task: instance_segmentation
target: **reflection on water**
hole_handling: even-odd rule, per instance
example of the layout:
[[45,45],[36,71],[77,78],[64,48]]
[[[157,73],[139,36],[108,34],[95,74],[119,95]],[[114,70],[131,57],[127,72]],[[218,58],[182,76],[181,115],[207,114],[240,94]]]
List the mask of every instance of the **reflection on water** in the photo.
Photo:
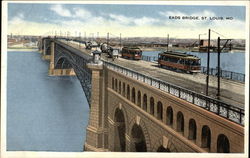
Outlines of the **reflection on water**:
[[85,139],[85,133],[88,120],[89,107],[86,99],[80,84],[76,77],[52,77],[48,76],[48,62],[42,60],[40,54],[33,52],[19,52],[13,51],[8,53],[7,84],[7,151],[67,151],[78,152],[83,151],[83,146]]

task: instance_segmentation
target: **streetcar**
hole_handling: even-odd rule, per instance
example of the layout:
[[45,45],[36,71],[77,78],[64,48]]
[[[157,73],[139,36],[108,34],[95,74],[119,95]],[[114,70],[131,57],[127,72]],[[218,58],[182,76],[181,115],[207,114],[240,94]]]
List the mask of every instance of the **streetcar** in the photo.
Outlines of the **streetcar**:
[[167,69],[183,71],[189,73],[196,73],[200,72],[201,68],[200,60],[201,59],[196,56],[184,53],[169,51],[165,51],[167,52],[159,53],[158,56],[158,63],[159,67],[166,67]]
[[140,60],[142,56],[142,50],[140,48],[136,47],[123,47],[121,53],[122,58],[125,58],[135,60]]

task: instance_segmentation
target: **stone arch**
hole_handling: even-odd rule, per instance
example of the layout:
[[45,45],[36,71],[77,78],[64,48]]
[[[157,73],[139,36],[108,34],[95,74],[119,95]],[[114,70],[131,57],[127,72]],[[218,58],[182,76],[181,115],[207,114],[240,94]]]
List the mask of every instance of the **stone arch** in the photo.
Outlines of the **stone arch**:
[[173,110],[171,106],[168,106],[167,109],[166,113],[167,117],[166,116],[167,121],[166,119],[166,124],[172,126],[173,124]]
[[143,110],[147,111],[147,95],[145,93],[143,96]]
[[127,85],[127,99],[130,100],[130,87],[131,86]]
[[154,117],[154,98],[152,97],[150,97],[150,115],[151,113]]
[[196,136],[197,130],[196,121],[194,119],[190,119],[189,122],[189,132],[188,139],[192,140],[196,140]]
[[225,134],[220,134],[217,138],[217,152],[220,153],[230,153],[230,144],[228,139],[227,136],[223,135]]
[[152,151],[159,152],[178,152],[177,148],[175,146],[172,142],[172,139],[170,138],[168,138],[167,142],[164,142],[168,144],[166,145],[167,144],[163,144],[163,138],[159,138],[154,145],[152,149]]
[[133,86],[132,91],[132,102],[135,103],[135,88]]
[[161,102],[162,101],[158,101],[157,106],[157,119],[162,120],[163,116],[163,106]]
[[177,114],[177,131],[180,132],[184,132],[184,117],[182,113],[182,112],[179,111]]
[[116,123],[118,125],[116,122],[116,117],[115,117],[117,109],[118,110],[123,113],[125,126],[125,151],[127,151],[128,150],[127,145],[127,141],[126,136],[129,132],[129,127],[128,118],[127,111],[124,107],[123,109],[123,105],[119,103],[116,103],[112,111],[111,112],[112,119],[114,123],[113,130],[110,130],[114,132],[113,134],[112,132],[112,137],[114,138],[113,142],[114,146],[114,149],[120,149],[115,147],[115,146],[117,142],[115,142],[115,134],[116,130],[115,132],[116,128],[115,130],[116,127]]
[[202,130],[201,135],[202,133],[201,140],[201,146],[202,148],[206,148],[210,149],[211,145],[211,133],[210,128],[206,125],[205,124],[202,128]]
[[137,96],[137,104],[140,108],[141,106],[141,93],[142,92],[138,91]]
[[115,111],[114,122],[114,151],[126,151],[126,140],[125,136],[126,130],[125,118],[122,110],[118,108],[117,107]]
[[[151,148],[151,143],[149,134],[146,126],[143,120],[136,118],[135,118],[131,120],[129,124],[129,129],[128,129],[129,131],[130,143],[129,147],[130,151],[135,151],[134,145],[133,142],[132,133],[132,129],[134,125],[137,125],[141,127],[143,133],[145,138],[146,147],[147,151],[152,151]],[[139,125],[138,124],[139,121]]]

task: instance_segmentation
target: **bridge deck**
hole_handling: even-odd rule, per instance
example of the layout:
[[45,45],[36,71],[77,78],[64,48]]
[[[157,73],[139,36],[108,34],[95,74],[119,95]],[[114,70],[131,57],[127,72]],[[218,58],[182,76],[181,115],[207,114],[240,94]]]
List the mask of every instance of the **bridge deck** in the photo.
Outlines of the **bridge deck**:
[[[204,94],[206,89],[206,75],[200,73],[196,74],[188,74],[175,72],[161,68],[158,67],[157,63],[153,63],[145,61],[136,61],[120,58],[118,59],[113,62],[123,66],[134,70],[152,77],[161,79],[162,80],[179,86],[200,93]],[[224,79],[221,79],[221,90],[220,95],[221,93],[220,100],[221,100],[226,103],[242,107],[244,107],[244,84]],[[209,89],[209,96],[213,98],[217,98],[216,93],[217,95],[217,78],[212,76],[210,76]]]
[[[204,94],[206,89],[206,75],[200,73],[196,74],[192,74],[180,73],[164,69],[158,67],[157,63],[154,63],[140,60],[140,61],[130,60],[119,58],[112,62],[117,64],[139,72],[146,75],[156,78],[158,78],[162,80],[196,92]],[[232,105],[244,108],[245,88],[245,84],[225,79],[221,79],[221,89],[220,93],[221,95],[219,100]],[[213,76],[210,76],[209,85],[209,96],[213,98],[217,98],[216,93],[217,95],[217,78]],[[81,52],[90,54],[91,50],[84,49],[83,44],[80,48],[79,45],[75,44],[69,42],[68,44],[80,50]],[[103,54],[102,57],[107,60],[112,61],[112,59],[106,57],[106,54]]]

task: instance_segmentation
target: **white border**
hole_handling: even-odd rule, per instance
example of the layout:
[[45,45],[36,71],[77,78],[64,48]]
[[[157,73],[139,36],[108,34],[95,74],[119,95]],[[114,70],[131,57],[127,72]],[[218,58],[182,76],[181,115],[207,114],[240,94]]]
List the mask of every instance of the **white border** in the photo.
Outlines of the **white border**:
[[[77,158],[84,157],[100,157],[104,158],[115,157],[161,157],[188,157],[192,158],[201,157],[218,158],[222,157],[235,158],[241,157],[239,158],[247,157],[248,153],[248,149],[249,143],[248,141],[249,133],[248,129],[249,125],[249,102],[248,98],[249,90],[249,19],[249,8],[250,2],[244,1],[194,1],[131,1],[68,1],[2,1],[2,29],[1,44],[2,51],[1,56],[1,106],[1,138],[5,138],[1,140],[1,157],[6,158],[27,158],[40,157],[38,158],[62,157],[66,158],[73,157]],[[125,152],[127,153],[107,152],[35,152],[23,151],[7,152],[6,149],[6,97],[7,91],[6,87],[7,71],[7,30],[7,3],[50,3],[73,4],[75,3],[80,4],[140,4],[140,5],[144,4],[148,5],[152,4],[165,5],[214,5],[223,6],[221,5],[235,6],[246,6],[246,45],[245,70],[246,74],[245,91],[245,152],[244,154],[219,154],[211,153],[205,154],[197,153],[199,154],[185,153],[144,153],[142,154]]]

